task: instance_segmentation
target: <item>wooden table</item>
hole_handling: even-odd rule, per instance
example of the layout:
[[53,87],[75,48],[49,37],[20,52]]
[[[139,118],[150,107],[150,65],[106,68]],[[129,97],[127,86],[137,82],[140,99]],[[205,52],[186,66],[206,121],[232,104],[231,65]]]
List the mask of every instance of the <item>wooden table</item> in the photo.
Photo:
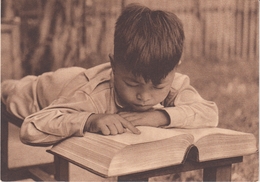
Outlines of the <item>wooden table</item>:
[[[231,181],[232,164],[244,161],[243,160],[243,156],[238,156],[240,157],[235,157],[215,160],[202,162],[198,162],[186,160],[185,164],[175,165],[147,171],[125,175],[117,176],[117,181],[148,181],[149,178],[164,175],[177,173],[190,171],[194,170],[203,169],[203,181]],[[56,154],[50,151],[48,151],[54,155],[56,172],[55,177],[56,181],[69,181],[69,163],[71,163],[82,168],[100,176],[108,179],[113,176],[107,176],[97,173],[97,172],[87,168],[80,164],[72,160]],[[87,176],[86,179],[87,181]]]

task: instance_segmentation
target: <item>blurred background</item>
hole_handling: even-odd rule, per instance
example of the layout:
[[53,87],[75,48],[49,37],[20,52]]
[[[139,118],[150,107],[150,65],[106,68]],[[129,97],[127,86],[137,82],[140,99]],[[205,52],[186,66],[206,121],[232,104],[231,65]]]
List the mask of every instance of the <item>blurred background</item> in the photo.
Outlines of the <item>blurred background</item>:
[[[53,71],[61,67],[80,66],[87,68],[109,61],[108,54],[113,52],[113,38],[115,22],[123,7],[130,3],[137,2],[152,8],[165,10],[173,12],[182,20],[186,37],[183,56],[179,71],[190,76],[192,84],[204,98],[216,102],[219,108],[220,120],[219,127],[253,133],[259,142],[259,127],[258,123],[259,117],[259,31],[259,7],[258,0],[1,0],[1,75],[2,81],[11,78],[17,79],[29,74],[38,75],[47,71]],[[243,163],[233,165],[232,181],[258,181],[258,153],[244,157]],[[155,181],[201,181],[201,171],[195,171],[162,177],[151,179]]]

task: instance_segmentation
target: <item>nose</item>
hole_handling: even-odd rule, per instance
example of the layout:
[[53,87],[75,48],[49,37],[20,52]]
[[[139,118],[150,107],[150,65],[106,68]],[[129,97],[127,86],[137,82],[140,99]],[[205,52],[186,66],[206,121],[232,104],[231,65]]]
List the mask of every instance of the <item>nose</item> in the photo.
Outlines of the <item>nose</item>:
[[144,103],[150,100],[151,98],[151,94],[147,92],[140,92],[142,93],[137,93],[136,97],[138,97],[136,98]]

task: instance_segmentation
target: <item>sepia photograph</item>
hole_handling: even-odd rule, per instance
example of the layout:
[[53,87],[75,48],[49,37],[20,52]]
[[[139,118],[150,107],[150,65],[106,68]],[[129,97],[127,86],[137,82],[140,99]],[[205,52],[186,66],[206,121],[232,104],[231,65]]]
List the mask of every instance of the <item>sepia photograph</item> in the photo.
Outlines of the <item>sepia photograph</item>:
[[191,181],[259,181],[259,175],[259,0],[1,0],[1,181],[92,181],[148,181],[152,182]]

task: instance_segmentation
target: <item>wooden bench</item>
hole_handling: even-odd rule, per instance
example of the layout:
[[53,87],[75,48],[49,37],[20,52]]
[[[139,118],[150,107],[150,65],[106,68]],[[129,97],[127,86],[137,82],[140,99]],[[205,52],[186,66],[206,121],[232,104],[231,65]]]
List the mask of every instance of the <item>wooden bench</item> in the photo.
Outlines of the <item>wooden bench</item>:
[[[165,175],[195,170],[202,169],[203,171],[203,181],[231,181],[232,165],[234,163],[238,163],[243,161],[243,156],[238,156],[240,157],[235,157],[216,160],[202,162],[198,162],[187,160],[183,164],[166,167],[152,170],[143,172],[139,172],[127,175],[117,176],[117,181],[148,181],[150,177],[155,177]],[[106,176],[90,169],[86,167],[81,164],[63,156],[57,154],[52,151],[47,151],[54,155],[55,159],[55,179],[58,181],[69,181],[69,163],[71,163],[82,168],[102,177],[107,178],[107,180],[115,178],[112,176]],[[87,181],[87,175],[86,178]]]
[[9,123],[11,123],[20,128],[23,121],[22,120],[7,112],[4,104],[1,101],[1,180],[5,181],[9,181],[18,180],[29,177],[33,178],[35,180],[48,181],[52,181],[54,180],[53,176],[55,172],[54,162],[46,163],[35,165],[27,166],[23,166],[16,168],[9,168],[8,161],[8,127]]

